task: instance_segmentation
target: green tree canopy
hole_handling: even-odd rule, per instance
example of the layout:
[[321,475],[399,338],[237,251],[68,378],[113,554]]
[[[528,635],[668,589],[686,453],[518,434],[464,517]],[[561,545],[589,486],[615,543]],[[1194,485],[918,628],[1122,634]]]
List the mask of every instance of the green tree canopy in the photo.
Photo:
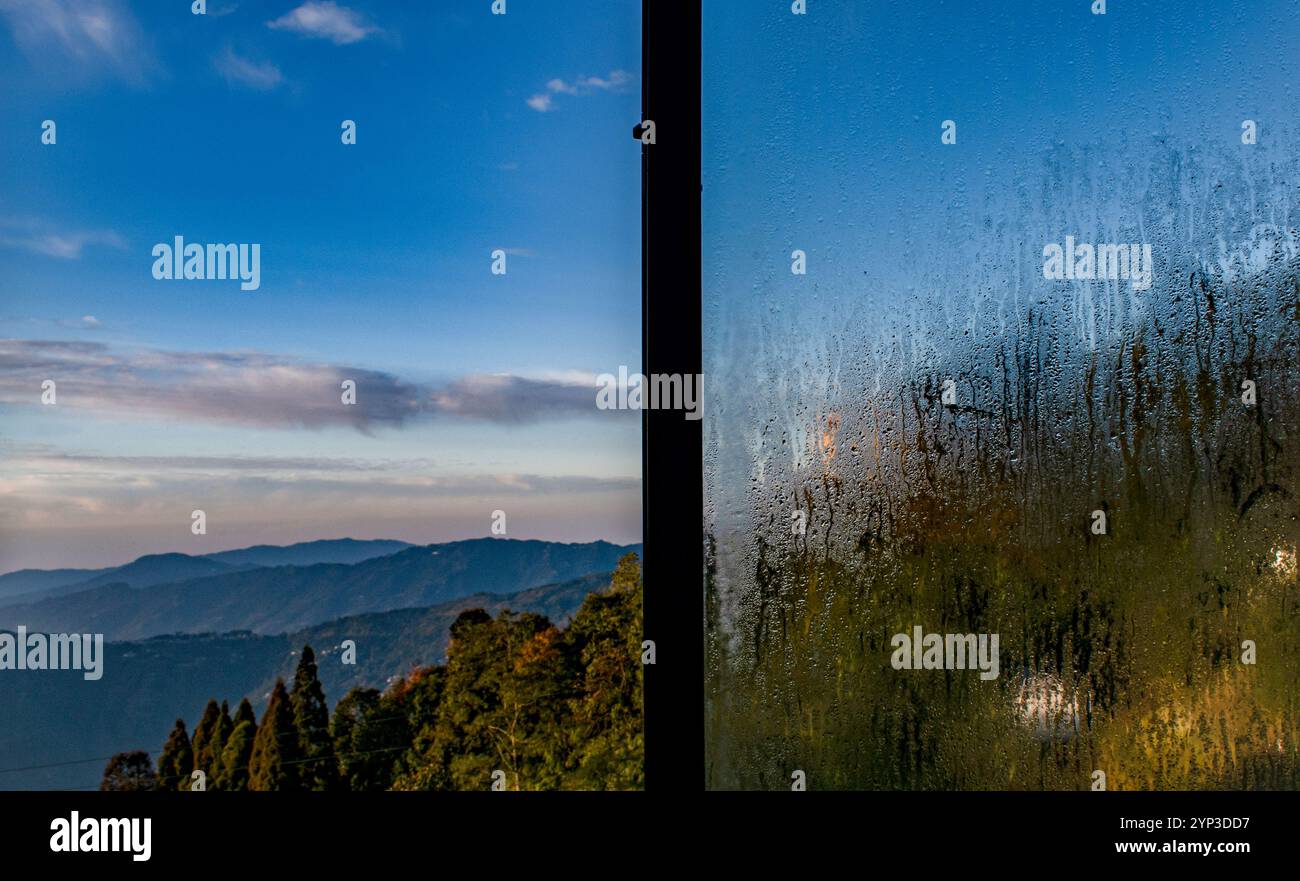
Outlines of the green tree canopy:
[[565,788],[600,789],[638,789],[644,786],[643,682],[644,670],[640,657],[643,634],[642,600],[643,590],[639,561],[634,553],[622,557],[612,578],[611,591],[587,596],[565,635],[580,664],[578,692],[569,705],[571,722],[567,728],[571,746]]
[[[386,790],[392,785],[395,767],[410,741],[408,716],[413,712],[410,703],[412,688],[409,678],[401,685],[382,694],[374,688],[354,688],[336,706],[331,726],[335,750],[339,760],[344,786],[354,791]],[[415,671],[413,678],[420,676],[423,671]]]
[[564,713],[571,664],[564,650],[562,633],[541,614],[501,612],[495,620],[480,608],[463,612],[453,624],[446,666],[415,693],[421,699],[412,729],[417,733],[394,788],[487,790],[496,771],[503,771],[508,789],[554,788],[563,769]]

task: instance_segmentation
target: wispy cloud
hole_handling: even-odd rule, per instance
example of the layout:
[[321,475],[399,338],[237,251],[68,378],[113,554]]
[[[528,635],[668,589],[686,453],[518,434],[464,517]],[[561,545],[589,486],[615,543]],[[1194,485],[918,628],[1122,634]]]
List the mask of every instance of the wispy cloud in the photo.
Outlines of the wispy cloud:
[[361,472],[428,471],[436,464],[427,458],[396,461],[332,457],[231,455],[180,456],[131,456],[59,451],[47,445],[26,445],[1,449],[6,466],[30,474],[70,475],[81,472],[103,471],[116,473],[131,472],[198,474],[324,472],[343,475]]
[[[277,428],[347,426],[366,432],[378,425],[398,425],[420,412],[420,390],[386,373],[324,364],[310,364],[261,353],[193,353],[153,350],[119,351],[99,342],[10,340],[0,342],[0,401],[13,404],[33,403],[32,390],[40,388],[41,379],[53,379],[57,384],[59,405],[117,418],[165,418]],[[359,388],[357,405],[342,405],[340,388],[344,378],[354,380]]]
[[578,85],[580,89],[591,89],[607,91],[618,91],[631,83],[632,77],[630,73],[619,68],[610,73],[607,78],[593,77],[588,77],[579,81]]
[[[478,495],[506,490],[518,493],[628,491],[640,487],[636,476],[546,475],[517,472],[469,471],[439,472],[440,463],[427,459],[379,460],[300,456],[122,456],[73,451],[61,451],[41,445],[4,448],[0,473],[22,474],[25,484],[52,479],[77,488],[76,492],[89,494],[116,486],[124,475],[145,475],[157,484],[205,478],[279,482],[300,490],[350,487],[427,497],[431,489],[449,495]],[[20,487],[6,486],[0,478],[0,490],[17,491]]]
[[615,92],[624,90],[633,80],[632,74],[624,70],[616,69],[604,77],[594,76],[586,76],[570,81],[554,77],[546,83],[546,91],[530,96],[526,102],[529,107],[539,112],[549,112],[556,109],[554,95],[582,96],[600,92]]
[[284,78],[279,68],[272,62],[257,62],[237,54],[231,47],[227,46],[214,60],[214,68],[229,82],[238,84],[262,91],[272,90],[284,82]]
[[6,220],[0,222],[0,246],[22,249],[42,255],[71,260],[80,259],[85,248],[90,245],[100,245],[118,248],[125,248],[125,240],[112,230],[86,230],[62,231],[53,229],[51,225],[43,222]]
[[[120,351],[95,341],[0,340],[0,403],[38,406],[42,380],[56,381],[59,405],[115,418],[161,418],[287,429],[350,427],[367,434],[379,427],[399,427],[419,418],[450,417],[503,424],[517,424],[596,414],[594,375],[576,374],[541,379],[509,375],[469,375],[436,387],[417,385],[385,372],[334,364],[308,363],[288,357],[262,353],[196,353],[155,350]],[[341,388],[345,379],[356,382],[356,404],[343,404]]]
[[510,375],[474,375],[462,378],[433,393],[431,399],[437,412],[500,423],[532,422],[541,419],[595,413],[595,381],[578,383],[526,378]]
[[143,31],[129,11],[118,0],[0,0],[0,11],[13,34],[15,43],[36,63],[44,69],[56,68],[56,62],[63,61],[85,70],[105,70],[137,85],[155,65],[153,54],[144,37]]
[[368,36],[379,32],[378,28],[369,23],[361,14],[349,8],[340,6],[330,0],[309,0],[279,18],[267,23],[268,28],[290,31],[306,37],[327,39],[338,45],[345,45],[362,41]]

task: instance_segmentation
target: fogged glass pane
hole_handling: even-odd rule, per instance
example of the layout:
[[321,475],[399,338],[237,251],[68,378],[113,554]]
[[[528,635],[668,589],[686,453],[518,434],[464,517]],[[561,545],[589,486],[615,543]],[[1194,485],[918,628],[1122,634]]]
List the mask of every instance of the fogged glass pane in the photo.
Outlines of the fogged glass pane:
[[707,492],[707,785],[734,788],[1093,789],[1295,788],[1300,624],[1297,564],[1300,446],[1300,221],[1296,75],[1300,22],[1294,2],[1121,2],[1096,15],[1088,4],[866,3],[759,4],[713,0],[704,7],[704,260]]

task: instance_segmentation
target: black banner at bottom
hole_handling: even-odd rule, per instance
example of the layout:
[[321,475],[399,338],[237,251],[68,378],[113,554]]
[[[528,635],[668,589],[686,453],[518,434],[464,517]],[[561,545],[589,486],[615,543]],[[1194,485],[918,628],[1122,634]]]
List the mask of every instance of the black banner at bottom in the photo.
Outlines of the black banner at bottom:
[[915,857],[925,869],[1000,859],[1044,861],[1024,865],[1075,865],[1097,859],[1201,859],[1225,868],[1242,857],[1287,855],[1293,847],[1294,795],[1287,793],[688,793],[447,794],[257,795],[114,793],[0,793],[0,845],[7,865],[75,863],[82,867],[193,866],[204,862],[327,869],[372,865],[419,856],[449,870],[462,859],[489,860],[504,870],[515,861],[562,860],[592,866],[618,864],[637,871],[713,856],[725,863],[809,866],[809,860]]

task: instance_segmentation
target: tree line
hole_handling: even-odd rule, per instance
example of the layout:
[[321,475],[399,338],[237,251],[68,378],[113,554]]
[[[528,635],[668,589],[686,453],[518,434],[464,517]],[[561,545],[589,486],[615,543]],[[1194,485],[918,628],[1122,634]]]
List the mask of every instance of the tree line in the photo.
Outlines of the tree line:
[[183,719],[177,719],[156,764],[145,750],[114,755],[105,769],[101,790],[329,791],[501,789],[640,789],[643,785],[642,579],[638,557],[629,553],[619,562],[607,591],[589,594],[567,628],[559,628],[541,614],[503,611],[494,619],[482,608],[463,611],[452,625],[445,664],[417,667],[382,690],[369,687],[352,688],[330,713],[311,646],[303,647],[291,688],[278,678],[260,720],[246,697],[231,715],[228,701],[210,700],[191,735]]

